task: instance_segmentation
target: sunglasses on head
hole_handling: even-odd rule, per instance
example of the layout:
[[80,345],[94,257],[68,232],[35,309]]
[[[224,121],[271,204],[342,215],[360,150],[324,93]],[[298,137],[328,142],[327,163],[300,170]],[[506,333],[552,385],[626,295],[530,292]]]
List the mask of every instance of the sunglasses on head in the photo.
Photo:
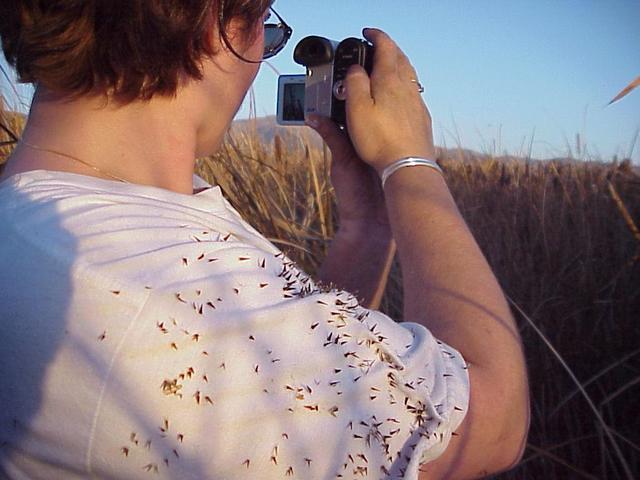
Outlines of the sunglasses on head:
[[277,17],[278,23],[266,23],[271,17],[271,12],[265,20],[264,31],[264,35],[265,43],[263,56],[263,60],[268,59],[276,55],[283,49],[293,33],[292,29],[272,7],[270,7],[270,11]]

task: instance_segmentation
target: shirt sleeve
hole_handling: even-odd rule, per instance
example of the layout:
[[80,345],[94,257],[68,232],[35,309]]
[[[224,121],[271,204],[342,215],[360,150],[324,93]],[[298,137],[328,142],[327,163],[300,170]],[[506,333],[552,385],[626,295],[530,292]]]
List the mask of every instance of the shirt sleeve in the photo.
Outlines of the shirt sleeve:
[[[436,340],[424,326],[412,322],[397,323],[380,312],[361,307],[355,297],[345,291],[322,289],[282,253],[272,253],[228,239],[228,243],[205,253],[201,243],[193,251],[174,256],[177,267],[184,270],[179,281],[153,291],[139,319],[122,346],[122,353],[114,364],[112,377],[128,381],[109,382],[98,417],[93,445],[107,445],[117,439],[128,455],[118,455],[116,466],[132,476],[144,465],[172,478],[193,476],[195,469],[222,478],[392,478],[417,479],[419,465],[439,457],[467,412],[469,385],[465,362],[456,350]],[[155,433],[137,444],[131,442],[131,433],[145,430],[138,419],[133,420],[120,399],[132,391],[146,403],[144,426],[158,424]],[[96,453],[95,471],[114,468],[113,458],[107,467],[99,461],[106,456]],[[154,448],[141,448],[148,440]]]
[[[333,290],[325,293],[315,289],[311,296],[324,312],[317,316],[325,320],[314,328],[323,348],[329,350],[342,370],[338,373],[325,371],[330,376],[345,375],[339,379],[340,385],[353,391],[350,423],[350,452],[344,453],[340,467],[345,479],[373,471],[372,477],[383,474],[390,478],[417,479],[419,465],[434,460],[444,452],[452,436],[463,420],[468,408],[470,386],[466,362],[458,351],[438,340],[421,324],[410,322],[397,323],[383,313],[363,308],[354,296],[346,292]],[[326,394],[329,398],[338,392],[327,389]]]

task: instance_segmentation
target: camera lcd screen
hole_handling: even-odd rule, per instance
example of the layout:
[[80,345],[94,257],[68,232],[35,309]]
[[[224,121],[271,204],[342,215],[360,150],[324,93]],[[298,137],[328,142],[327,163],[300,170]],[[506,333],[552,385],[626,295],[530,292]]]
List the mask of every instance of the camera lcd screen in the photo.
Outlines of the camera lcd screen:
[[305,89],[305,83],[289,83],[284,86],[283,99],[283,106],[282,117],[284,121],[304,121]]

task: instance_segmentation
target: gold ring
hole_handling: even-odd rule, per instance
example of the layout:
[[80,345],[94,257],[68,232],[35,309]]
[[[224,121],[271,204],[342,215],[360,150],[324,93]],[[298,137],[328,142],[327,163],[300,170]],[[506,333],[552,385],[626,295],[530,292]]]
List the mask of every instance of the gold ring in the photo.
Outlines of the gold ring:
[[417,86],[419,93],[423,93],[425,90],[423,85],[416,79],[412,79],[410,80],[413,84],[414,82]]

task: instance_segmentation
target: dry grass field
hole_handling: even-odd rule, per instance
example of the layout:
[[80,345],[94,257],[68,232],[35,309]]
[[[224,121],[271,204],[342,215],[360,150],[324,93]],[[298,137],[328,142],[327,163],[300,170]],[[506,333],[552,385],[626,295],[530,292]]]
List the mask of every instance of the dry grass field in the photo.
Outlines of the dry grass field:
[[[628,162],[593,163],[571,160],[541,162],[525,159],[499,160],[486,156],[469,157],[461,151],[441,150],[439,160],[456,201],[507,294],[522,331],[530,371],[532,423],[528,447],[521,464],[512,472],[495,477],[502,479],[640,479],[640,231],[640,177]],[[199,174],[220,185],[230,202],[256,227],[312,274],[320,263],[336,227],[335,208],[324,153],[306,130],[296,129],[276,135],[273,142],[265,143],[256,132],[246,129],[230,134],[223,148],[216,156],[199,160]],[[382,308],[394,318],[402,320],[402,284],[398,265],[394,267]],[[19,136],[21,121],[5,114],[0,141],[10,141],[9,129]],[[13,146],[0,147],[0,164]]]

